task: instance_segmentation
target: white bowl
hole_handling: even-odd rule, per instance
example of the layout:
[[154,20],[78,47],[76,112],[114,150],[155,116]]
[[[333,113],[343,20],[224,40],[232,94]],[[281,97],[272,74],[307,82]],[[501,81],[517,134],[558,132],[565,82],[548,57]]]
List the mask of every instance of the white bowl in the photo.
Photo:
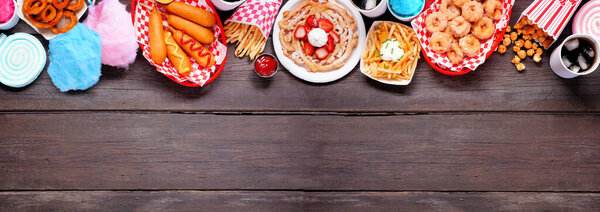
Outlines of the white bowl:
[[17,2],[14,0],[13,0],[14,6],[13,16],[11,18],[8,22],[0,24],[0,30],[7,30],[12,28],[18,23],[19,19],[18,15],[17,14]]
[[223,0],[211,0],[211,2],[216,8],[217,9],[223,11],[228,11],[234,9],[246,1],[247,0],[241,0],[234,2],[230,2]]
[[416,15],[408,17],[401,17],[395,14],[392,9],[390,3],[388,3],[388,9],[392,15],[398,19],[399,20],[404,22],[408,22],[412,21],[415,17],[422,13],[425,7],[425,4],[427,4],[427,0],[424,0],[424,2],[419,11]]
[[388,0],[381,0],[381,1],[376,7],[369,10],[365,10],[360,8],[356,5],[354,4],[352,0],[347,0],[350,6],[351,4],[352,8],[357,10],[364,15],[371,18],[379,17],[385,13],[388,2]]

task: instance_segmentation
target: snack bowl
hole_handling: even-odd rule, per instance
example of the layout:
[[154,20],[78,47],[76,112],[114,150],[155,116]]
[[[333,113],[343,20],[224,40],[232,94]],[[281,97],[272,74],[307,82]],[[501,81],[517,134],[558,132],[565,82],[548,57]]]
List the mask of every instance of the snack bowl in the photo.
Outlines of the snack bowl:
[[131,15],[133,24],[136,29],[136,36],[143,55],[156,70],[178,84],[189,87],[201,87],[214,81],[222,72],[227,60],[227,52],[226,39],[224,34],[222,22],[213,6],[209,0],[176,0],[206,10],[215,15],[216,21],[216,25],[211,28],[215,38],[214,42],[209,45],[204,45],[204,47],[213,53],[217,62],[213,67],[205,68],[201,67],[195,60],[190,59],[192,63],[192,73],[187,76],[179,74],[173,65],[170,61],[166,61],[161,64],[154,63],[150,58],[150,45],[148,36],[149,32],[149,16],[150,12],[143,6],[139,3],[149,4],[147,5],[156,4],[151,0],[133,0],[131,3]]
[[465,57],[460,64],[453,65],[445,54],[435,53],[429,46],[429,38],[431,33],[428,33],[425,26],[426,24],[426,17],[432,13],[439,10],[441,0],[433,0],[429,7],[416,17],[411,23],[416,32],[420,42],[423,56],[430,66],[437,71],[443,74],[453,76],[464,75],[474,70],[486,61],[489,56],[494,53],[496,49],[501,42],[508,26],[515,0],[501,0],[503,5],[502,12],[502,16],[500,20],[494,22],[495,31],[493,36],[487,40],[481,41],[481,48],[479,53],[474,57]]
[[[365,62],[363,57],[361,55],[360,65],[359,65],[361,73],[362,73],[369,78],[384,84],[404,86],[409,85],[411,82],[416,70],[416,65],[411,69],[413,70],[407,70],[410,72],[410,76],[408,79],[398,80],[386,79],[374,77],[370,75],[366,72],[367,70],[366,62]],[[399,24],[403,25],[403,24],[395,22],[389,21],[375,21],[371,26],[371,27],[368,32],[367,36],[367,40],[371,37],[371,33],[375,33],[375,31],[380,24],[385,23],[395,24]],[[416,53],[417,58],[416,59],[418,62],[419,58],[421,49],[419,48],[418,43],[416,45],[418,49]],[[363,49],[365,50],[363,51],[371,51],[371,49],[367,49],[367,45],[366,43]]]
[[352,7],[354,9],[358,11],[364,15],[371,18],[375,18],[380,16],[384,14],[386,10],[388,4],[388,0],[381,0],[378,5],[377,5],[373,8],[369,10],[366,10],[361,8],[354,4],[352,0],[347,0]]
[[388,2],[388,9],[393,16],[399,20],[405,22],[409,22],[411,21],[420,14],[422,13],[425,8],[426,3],[427,5],[427,0],[424,0],[423,3],[420,8],[419,12],[412,16],[402,16],[398,14],[396,14],[392,8],[393,3],[392,2]]
[[12,17],[8,21],[4,23],[0,23],[0,30],[8,30],[14,27],[18,22],[19,18],[17,14],[17,4],[16,0],[12,0],[14,4],[14,8]]
[[[30,26],[37,32],[43,36],[46,40],[49,40],[57,36],[58,34],[53,34],[49,28],[39,28],[35,26],[26,18],[25,17],[22,11],[22,8],[25,0],[16,0],[17,4],[15,5],[16,13],[20,18]],[[77,20],[81,19],[81,18],[85,13],[87,11],[88,7],[87,3],[84,2],[83,7],[76,12]]]
[[211,0],[211,2],[218,10],[225,11],[233,10],[234,9],[243,3],[247,1],[245,0],[232,1],[220,0]]

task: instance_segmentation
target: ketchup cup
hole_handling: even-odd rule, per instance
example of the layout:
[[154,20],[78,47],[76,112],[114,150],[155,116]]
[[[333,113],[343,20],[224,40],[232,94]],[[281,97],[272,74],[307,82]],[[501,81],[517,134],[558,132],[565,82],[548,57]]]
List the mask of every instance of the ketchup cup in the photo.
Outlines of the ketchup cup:
[[262,53],[264,54],[261,54],[255,59],[253,63],[255,72],[261,77],[264,78],[270,78],[274,76],[278,71],[279,63],[276,57],[272,55],[267,53]]

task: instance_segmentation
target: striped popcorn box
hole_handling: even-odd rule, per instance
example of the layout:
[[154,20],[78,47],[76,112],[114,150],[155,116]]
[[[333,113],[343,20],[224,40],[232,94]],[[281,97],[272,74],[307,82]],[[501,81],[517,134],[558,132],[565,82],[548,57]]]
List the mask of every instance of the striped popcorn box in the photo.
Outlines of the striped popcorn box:
[[282,0],[249,0],[241,5],[229,19],[226,20],[229,22],[236,22],[251,25],[257,26],[260,30],[265,38],[268,38],[273,26],[276,17],[280,8]]
[[522,21],[523,17],[526,17],[531,24],[535,24],[540,28],[551,38],[550,42],[545,43],[544,48],[547,49],[555,42],[560,35],[581,2],[581,0],[535,0],[522,14],[518,22],[518,23]]

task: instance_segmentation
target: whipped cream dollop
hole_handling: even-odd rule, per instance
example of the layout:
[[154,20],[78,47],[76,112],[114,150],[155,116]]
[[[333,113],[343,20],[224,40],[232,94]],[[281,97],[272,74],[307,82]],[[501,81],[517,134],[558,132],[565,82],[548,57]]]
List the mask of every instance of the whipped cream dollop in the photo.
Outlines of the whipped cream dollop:
[[318,48],[324,46],[327,42],[328,40],[327,33],[323,30],[319,28],[315,28],[311,30],[308,35],[308,40],[311,45]]

